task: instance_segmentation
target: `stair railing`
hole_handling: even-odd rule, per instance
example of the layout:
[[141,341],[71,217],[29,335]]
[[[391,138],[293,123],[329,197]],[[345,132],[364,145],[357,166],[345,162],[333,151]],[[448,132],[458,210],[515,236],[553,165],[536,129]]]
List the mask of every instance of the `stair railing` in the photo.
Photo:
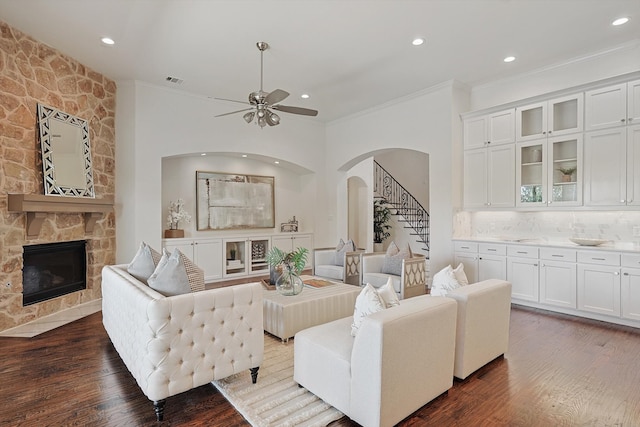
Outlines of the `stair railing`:
[[404,227],[413,229],[412,235],[416,236],[416,240],[424,245],[423,249],[427,251],[427,259],[429,250],[430,220],[429,214],[424,208],[396,179],[377,162],[374,159],[374,195],[381,198],[387,204],[396,211],[396,215],[402,216],[406,226]]

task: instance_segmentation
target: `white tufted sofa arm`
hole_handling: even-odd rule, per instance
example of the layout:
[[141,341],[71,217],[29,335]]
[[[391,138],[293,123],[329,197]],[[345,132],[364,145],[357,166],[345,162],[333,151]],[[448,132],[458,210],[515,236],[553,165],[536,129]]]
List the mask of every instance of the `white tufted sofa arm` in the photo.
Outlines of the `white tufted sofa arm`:
[[259,367],[263,359],[264,348],[262,302],[262,286],[258,283],[226,287],[170,297],[163,296],[127,273],[125,265],[115,266],[105,266],[102,271],[102,302],[103,324],[116,350],[146,396],[151,400],[158,402],[174,395],[245,370]]

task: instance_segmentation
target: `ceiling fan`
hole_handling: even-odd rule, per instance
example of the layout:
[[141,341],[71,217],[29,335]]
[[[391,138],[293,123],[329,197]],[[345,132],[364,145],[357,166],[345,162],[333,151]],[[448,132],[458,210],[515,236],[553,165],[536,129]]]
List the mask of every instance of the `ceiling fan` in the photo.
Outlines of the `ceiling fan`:
[[213,98],[220,100],[229,101],[249,105],[251,107],[214,116],[220,117],[246,111],[250,111],[243,115],[243,119],[248,123],[255,121],[262,129],[265,125],[274,126],[280,124],[280,118],[273,110],[289,113],[310,116],[316,116],[319,111],[300,107],[280,105],[279,103],[290,95],[289,93],[281,89],[277,89],[269,93],[263,91],[263,52],[269,48],[268,42],[256,42],[257,47],[260,51],[261,59],[260,84],[260,90],[250,93],[248,97],[248,102],[222,98]]

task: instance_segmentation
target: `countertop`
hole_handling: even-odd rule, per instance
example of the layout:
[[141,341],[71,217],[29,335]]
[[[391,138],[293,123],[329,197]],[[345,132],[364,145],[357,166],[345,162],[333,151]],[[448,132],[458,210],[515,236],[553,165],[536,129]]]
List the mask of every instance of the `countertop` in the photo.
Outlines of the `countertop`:
[[463,241],[483,243],[500,243],[514,245],[545,247],[563,248],[581,250],[591,250],[610,251],[636,253],[640,253],[640,244],[632,242],[612,241],[596,246],[587,246],[575,244],[567,239],[563,239],[540,238],[534,239],[528,238],[496,237],[458,237],[451,239],[454,241]]

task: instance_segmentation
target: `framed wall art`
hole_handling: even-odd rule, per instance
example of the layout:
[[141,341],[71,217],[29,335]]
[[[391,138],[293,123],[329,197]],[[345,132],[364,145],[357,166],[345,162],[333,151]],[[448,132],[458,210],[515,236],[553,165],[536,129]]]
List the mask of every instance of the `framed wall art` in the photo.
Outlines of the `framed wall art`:
[[238,229],[275,228],[274,189],[275,177],[216,172],[196,171],[197,230],[217,230]]

